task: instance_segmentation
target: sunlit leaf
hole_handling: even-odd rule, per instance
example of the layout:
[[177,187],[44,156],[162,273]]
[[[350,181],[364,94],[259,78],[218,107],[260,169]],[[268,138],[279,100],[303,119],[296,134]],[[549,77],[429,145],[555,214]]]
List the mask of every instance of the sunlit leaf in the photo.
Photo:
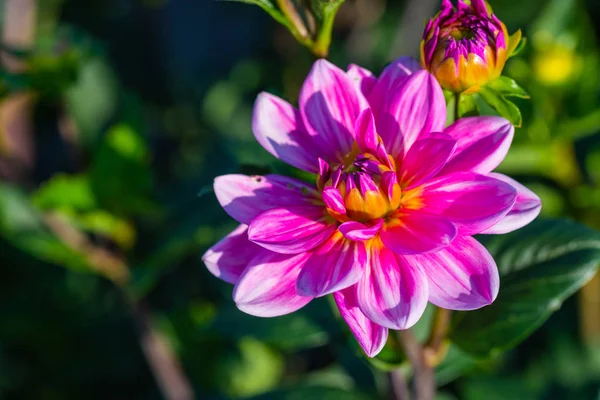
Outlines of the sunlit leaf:
[[42,185],[37,191],[32,194],[32,200],[35,205],[42,209],[62,209],[66,208],[74,210],[90,210],[96,207],[97,203],[90,186],[88,175],[78,175],[56,174],[49,180]]
[[530,98],[529,94],[513,79],[505,76],[502,76],[487,84],[487,87],[492,89],[502,96],[523,98],[526,99]]
[[34,257],[51,263],[55,263],[80,272],[94,272],[87,261],[86,256],[72,249],[56,237],[47,227],[42,216],[30,203],[27,197],[18,189],[8,185],[0,184],[0,235],[14,246]]
[[478,93],[484,101],[497,111],[499,115],[509,120],[514,125],[519,128],[522,124],[522,118],[520,110],[515,104],[508,100],[500,93],[487,86],[482,88]]

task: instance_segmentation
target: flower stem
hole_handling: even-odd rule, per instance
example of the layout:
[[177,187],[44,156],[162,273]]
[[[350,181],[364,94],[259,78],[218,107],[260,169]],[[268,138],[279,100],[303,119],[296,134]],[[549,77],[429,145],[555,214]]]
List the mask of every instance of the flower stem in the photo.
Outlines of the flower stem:
[[455,99],[454,110],[453,118],[454,118],[453,122],[455,122],[460,118],[459,111],[459,106],[461,93],[455,93]]
[[293,4],[291,0],[277,0],[277,4],[280,9],[287,20],[289,21],[290,25],[288,25],[292,34],[297,40],[301,44],[310,48],[313,46],[313,41],[306,27],[304,22],[298,12],[295,5]]
[[434,313],[433,321],[429,336],[425,345],[424,351],[427,364],[433,367],[437,366],[445,357],[448,347],[446,342],[446,338],[449,328],[451,317],[451,311],[449,310],[436,307]]
[[390,389],[389,400],[410,400],[410,395],[406,380],[404,373],[401,369],[394,369],[396,370],[391,370],[388,374]]
[[398,331],[398,336],[407,357],[412,365],[413,373],[413,388],[415,400],[433,400],[436,392],[435,375],[434,368],[427,363],[426,354],[423,347],[416,338],[414,334],[411,330]]

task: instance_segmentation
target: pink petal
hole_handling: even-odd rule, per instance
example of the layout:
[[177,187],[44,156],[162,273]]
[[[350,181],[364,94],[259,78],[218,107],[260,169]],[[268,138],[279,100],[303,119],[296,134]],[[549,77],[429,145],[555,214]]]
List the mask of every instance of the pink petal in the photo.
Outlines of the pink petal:
[[482,173],[488,173],[498,166],[507,154],[514,135],[514,127],[504,118],[492,116],[485,117],[469,117],[460,119],[447,128],[444,132],[454,138],[457,142],[457,147],[453,156],[441,172],[445,174],[452,172],[467,171]]
[[322,243],[331,236],[336,229],[336,225],[324,217],[324,208],[320,206],[292,206],[285,208],[277,208],[266,211],[254,218],[249,226],[248,233],[249,240],[265,248],[278,253],[293,254],[309,251]]
[[422,201],[424,205],[422,210],[434,214],[445,216],[457,226],[461,235],[470,235],[482,232],[494,225],[499,221],[510,211],[514,204],[518,193],[514,187],[497,179],[470,172],[461,172],[440,177],[423,185]]
[[536,218],[540,212],[542,206],[540,198],[533,192],[518,182],[505,175],[497,173],[490,173],[489,176],[507,183],[516,188],[517,192],[516,202],[510,211],[501,220],[491,227],[482,232],[486,234],[501,234],[510,232],[525,226]]
[[380,244],[374,244],[372,248],[371,261],[365,276],[357,285],[356,295],[360,310],[373,322],[387,328],[394,329],[407,329],[414,325],[422,315],[427,304],[428,294],[428,285],[427,278],[421,270],[410,265],[404,257],[394,254],[391,250]]
[[437,174],[444,166],[455,150],[456,142],[448,135],[438,133],[438,134],[422,138],[416,141],[411,147],[401,163],[400,170],[401,181],[402,185],[408,189],[418,186]]
[[306,253],[295,255],[286,255],[274,253],[264,249],[260,249],[254,258],[250,260],[249,264],[240,277],[233,291],[233,299],[240,310],[249,314],[262,317],[273,317],[287,314],[297,310],[309,303],[313,297],[298,296],[295,289],[296,281],[302,267],[310,255]]
[[242,224],[212,247],[202,256],[202,259],[211,273],[217,277],[229,283],[235,284],[250,260],[261,248],[248,240],[247,230],[247,226]]
[[298,294],[304,296],[312,296],[319,297],[353,285],[361,279],[364,274],[365,268],[369,261],[369,256],[365,243],[347,240],[341,234],[337,233],[330,238],[315,250],[304,266],[298,278],[296,288]]
[[315,153],[328,162],[339,162],[351,151],[354,140],[354,124],[361,111],[368,107],[367,101],[351,79],[340,69],[324,59],[320,59],[315,62],[301,90],[299,98],[300,111],[306,128],[316,146]]
[[219,202],[228,214],[239,222],[248,225],[255,216],[268,209],[290,205],[303,205],[314,204],[315,199],[319,198],[318,192],[312,187],[298,180],[277,175],[255,176],[250,176],[235,174],[218,176],[214,182],[214,191]]
[[388,94],[389,98],[379,114],[375,114],[379,134],[382,139],[387,150],[395,158],[404,155],[416,140],[422,135],[442,131],[444,127],[446,116],[446,106],[442,89],[434,77],[428,71],[418,71],[408,77],[395,89]]
[[357,241],[363,241],[368,240],[374,237],[379,231],[383,223],[383,219],[378,219],[373,221],[368,225],[363,224],[359,222],[354,221],[350,221],[342,223],[338,228],[338,229],[347,239]]
[[346,212],[345,203],[342,197],[340,190],[332,186],[328,186],[323,189],[322,193],[322,197],[324,204],[325,202],[326,207],[340,214],[345,214]]
[[347,74],[350,79],[354,82],[363,94],[364,96],[368,96],[371,91],[377,80],[372,72],[355,64],[350,64],[348,67]]
[[333,296],[340,312],[345,321],[358,342],[368,357],[374,357],[379,353],[386,343],[388,336],[388,329],[381,326],[373,322],[362,313],[358,306],[356,295],[356,286],[354,286],[334,293]]
[[446,246],[453,240],[457,233],[456,227],[445,217],[437,215],[432,215],[414,210],[406,210],[402,216],[397,220],[388,222],[380,232],[380,237],[384,244],[397,254],[412,254],[435,251]]
[[293,166],[309,172],[318,173],[318,165],[317,156],[314,152],[314,143],[305,130],[299,111],[287,102],[276,96],[263,92],[257,97],[254,107],[252,129],[257,140],[266,150],[276,157]]
[[419,70],[420,66],[418,61],[411,57],[401,57],[388,65],[377,80],[368,96],[369,102],[376,115],[384,108],[386,102],[390,99],[389,95],[404,81],[406,77]]
[[424,271],[429,281],[429,301],[441,308],[456,310],[473,310],[492,303],[498,294],[499,284],[499,276],[495,262],[485,247],[470,236],[459,236],[447,247],[434,253],[410,256],[406,256],[407,262]]
[[370,152],[375,155],[379,139],[376,132],[375,122],[372,113],[370,109],[364,109],[356,120],[355,127],[356,141],[360,150],[364,152]]

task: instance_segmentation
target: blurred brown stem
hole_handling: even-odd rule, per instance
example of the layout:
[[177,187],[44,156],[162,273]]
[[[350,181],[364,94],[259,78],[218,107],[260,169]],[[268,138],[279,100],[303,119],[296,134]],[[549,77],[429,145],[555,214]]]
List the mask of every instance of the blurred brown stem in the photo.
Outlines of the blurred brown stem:
[[427,363],[426,354],[423,347],[419,342],[411,330],[398,331],[398,336],[407,357],[411,364],[413,371],[413,388],[415,400],[434,400],[436,390],[435,377],[435,372],[433,367]]
[[153,323],[150,311],[144,302],[140,301],[132,301],[132,312],[137,326],[141,347],[165,400],[190,400],[194,399],[194,392],[179,362],[176,357],[173,349],[165,335],[157,329]]
[[399,368],[391,371],[388,373],[390,388],[390,393],[389,400],[406,400],[410,399],[410,395],[407,384],[406,379],[403,372]]
[[[22,184],[28,183],[35,158],[35,148],[33,140],[33,126],[31,116],[36,99],[35,95],[31,92],[12,93],[0,103],[0,178]],[[36,26],[37,5],[36,0],[4,0],[1,4],[3,17],[1,43],[3,48],[22,50],[30,50],[34,45]],[[23,59],[8,52],[0,50],[0,62],[5,70],[12,74],[23,73],[28,67]]]
[[[140,345],[165,400],[194,400],[194,392],[178,360],[174,350],[166,337],[153,322],[150,310],[144,302],[127,296],[138,332]],[[129,270],[125,262],[125,257],[121,254],[112,252],[105,248],[91,243],[83,232],[78,229],[58,214],[49,213],[44,215],[44,220],[49,229],[67,245],[81,254],[85,254],[87,263],[97,272],[108,278],[118,287],[126,293],[126,287],[131,277]]]
[[429,366],[434,367],[438,365],[442,361],[446,354],[448,346],[446,342],[446,338],[449,329],[451,317],[451,311],[449,310],[436,307],[434,313],[434,315],[429,337],[424,348],[424,352],[425,360]]

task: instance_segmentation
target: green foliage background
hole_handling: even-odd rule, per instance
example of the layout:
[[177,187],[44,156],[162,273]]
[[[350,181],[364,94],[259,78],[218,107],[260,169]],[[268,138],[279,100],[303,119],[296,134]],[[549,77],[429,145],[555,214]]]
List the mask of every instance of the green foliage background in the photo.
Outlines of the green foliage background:
[[[293,102],[314,58],[283,28],[255,6],[210,0],[38,0],[33,49],[4,48],[26,66],[24,74],[3,68],[0,79],[0,399],[163,399],[141,344],[145,328],[163,336],[182,366],[197,399],[382,399],[388,388],[384,368],[399,366],[403,360],[393,339],[375,361],[368,361],[324,298],[315,301],[298,313],[274,319],[258,319],[239,312],[231,300],[231,287],[208,274],[200,259],[204,251],[236,226],[212,195],[212,178],[225,173],[297,173],[268,155],[254,140],[250,127],[253,102],[258,92],[267,90]],[[542,218],[531,226],[505,236],[481,239],[497,260],[503,278],[499,300],[487,309],[457,315],[453,323],[453,345],[436,375],[441,399],[593,399],[600,391],[600,282],[594,278],[582,292],[567,298],[593,275],[600,259],[600,57],[600,6],[594,0],[495,0],[491,5],[512,32],[521,27],[529,42],[522,53],[509,61],[504,72],[527,90],[532,99],[511,99],[523,112],[523,125],[516,132],[513,148],[499,170],[521,181],[543,198]],[[378,72],[395,57],[417,52],[422,26],[406,15],[407,0],[349,0],[338,10],[329,59],[341,66],[354,62]],[[421,2],[423,19],[435,14],[436,3]],[[418,337],[426,337],[431,312],[416,327]],[[494,114],[492,109],[480,102],[482,114]],[[0,21],[8,25],[0,6]],[[29,120],[29,127],[13,123]]]

